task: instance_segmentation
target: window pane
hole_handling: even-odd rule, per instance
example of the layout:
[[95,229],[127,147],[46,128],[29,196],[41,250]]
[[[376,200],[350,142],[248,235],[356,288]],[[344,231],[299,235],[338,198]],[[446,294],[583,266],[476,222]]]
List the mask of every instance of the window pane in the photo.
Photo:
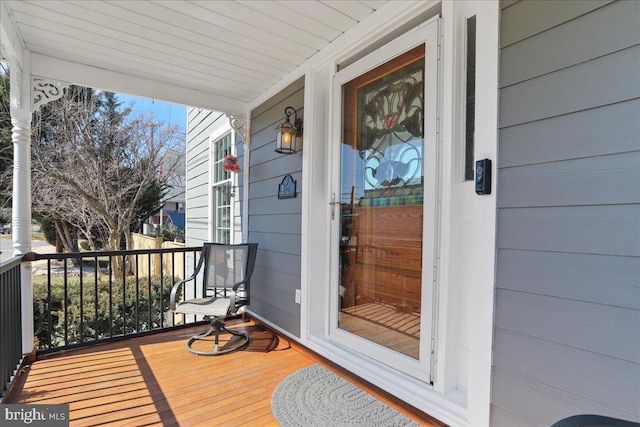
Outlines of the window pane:
[[232,188],[231,183],[227,182],[215,188],[216,194],[216,234],[218,243],[230,243],[231,218],[230,214],[231,200],[231,194]]
[[215,154],[214,165],[214,181],[219,182],[230,178],[230,172],[225,171],[223,168],[223,161],[225,157],[231,154],[231,135],[229,134],[214,143],[214,150]]

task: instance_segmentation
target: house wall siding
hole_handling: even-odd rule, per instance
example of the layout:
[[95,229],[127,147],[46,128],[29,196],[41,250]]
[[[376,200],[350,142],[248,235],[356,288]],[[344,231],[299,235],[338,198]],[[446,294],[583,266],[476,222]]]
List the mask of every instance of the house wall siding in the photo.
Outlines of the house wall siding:
[[546,426],[571,415],[592,413],[640,421],[640,233],[640,84],[638,78],[640,63],[640,1],[577,1],[565,2],[529,1],[503,1],[501,15],[500,95],[496,301],[492,382],[492,426]]
[[[209,173],[210,143],[209,138],[211,134],[222,127],[229,127],[228,117],[223,113],[197,108],[188,108],[187,137],[186,172],[186,245],[191,246],[201,246],[203,242],[209,241],[209,215],[213,208],[209,201],[209,189],[211,185]],[[232,242],[238,243],[242,242],[241,227],[241,207],[242,183],[243,173],[236,174],[238,187],[235,192]],[[243,163],[243,149],[237,136],[237,153],[241,166]]]
[[186,246],[200,246],[208,240],[209,189],[209,137],[212,128],[216,122],[226,119],[224,115],[220,113],[198,108],[189,108],[187,118],[187,133],[186,176],[187,187],[186,194]]
[[[288,105],[298,109],[298,117],[302,118],[304,103],[304,80],[300,79],[251,112],[251,132],[250,173],[248,189],[248,240],[260,244],[252,282],[251,311],[293,335],[300,337],[300,305],[295,302],[295,290],[301,287],[301,247],[302,153],[291,155],[281,155],[275,152],[275,127],[284,121],[284,110]],[[297,198],[278,200],[278,186],[286,174],[290,174],[297,183]]]

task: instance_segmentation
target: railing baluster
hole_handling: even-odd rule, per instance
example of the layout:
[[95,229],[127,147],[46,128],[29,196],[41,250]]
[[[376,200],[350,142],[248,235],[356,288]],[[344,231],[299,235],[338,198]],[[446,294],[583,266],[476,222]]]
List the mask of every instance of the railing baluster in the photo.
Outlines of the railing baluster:
[[0,396],[4,396],[5,383],[8,382],[10,366],[13,362],[10,355],[11,355],[14,338],[12,324],[10,323],[11,307],[9,303],[12,299],[12,295],[10,287],[11,271],[9,271],[0,275],[0,307],[2,308],[0,311],[0,340],[6,340],[8,344],[0,347],[0,382],[2,389]]
[[160,307],[159,305],[160,313],[160,328],[164,328],[164,301],[163,297],[164,287],[163,279],[164,279],[163,257],[163,253],[160,253],[159,257],[160,259],[160,267],[159,265],[160,271]]
[[98,304],[98,297],[99,291],[98,287],[99,277],[98,271],[99,267],[99,261],[97,255],[94,259],[95,263],[94,276],[95,285],[94,286],[94,306],[95,328],[95,340],[98,340],[100,336],[99,333],[99,327]]
[[79,269],[79,281],[80,303],[80,342],[83,343],[84,341],[84,300],[83,277],[83,265],[82,258],[78,258],[80,266]]
[[53,344],[52,340],[53,334],[52,318],[51,314],[52,310],[52,298],[51,289],[52,285],[51,278],[51,260],[47,260],[47,312],[48,334],[48,348],[52,348]]
[[138,332],[140,331],[139,320],[139,277],[138,258],[138,254],[136,254],[135,257],[135,287],[136,299],[135,312],[136,322],[135,331]]
[[122,266],[121,264],[122,269],[122,326],[123,324],[122,336],[126,335],[126,255],[122,255]]
[[65,346],[69,345],[68,336],[68,305],[69,301],[68,292],[68,286],[67,263],[67,259],[63,259],[63,275],[64,297],[63,307],[64,313],[64,338]]
[[[172,252],[171,255],[172,262],[171,263],[171,269],[172,267],[171,274],[171,282],[174,283],[176,282],[175,269],[175,252]],[[176,323],[175,317],[175,313],[172,313],[172,325],[175,326],[175,321]]]
[[147,330],[152,330],[152,300],[151,296],[152,292],[151,285],[151,276],[152,266],[151,261],[152,257],[150,252],[148,255],[148,267],[147,274],[148,272],[147,281],[148,292],[147,297],[147,303],[148,321]]
[[6,340],[8,344],[0,347],[0,382],[2,389],[0,396],[4,396],[5,383],[8,382],[10,366],[13,362],[10,356],[12,349],[14,337],[10,322],[10,306],[9,302],[12,298],[10,287],[11,270],[0,275],[0,307],[2,308],[0,311],[0,340]]
[[109,276],[109,284],[108,286],[109,290],[109,338],[113,337],[113,282],[112,277],[113,279],[113,258],[110,254],[109,259],[109,270],[108,268]]

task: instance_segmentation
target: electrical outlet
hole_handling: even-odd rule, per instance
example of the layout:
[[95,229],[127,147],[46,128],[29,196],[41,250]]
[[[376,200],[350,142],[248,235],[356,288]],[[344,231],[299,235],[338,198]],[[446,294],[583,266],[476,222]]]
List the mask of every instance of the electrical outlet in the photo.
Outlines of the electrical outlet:
[[300,289],[296,289],[295,292],[295,302],[298,304],[302,303],[301,302],[301,291]]

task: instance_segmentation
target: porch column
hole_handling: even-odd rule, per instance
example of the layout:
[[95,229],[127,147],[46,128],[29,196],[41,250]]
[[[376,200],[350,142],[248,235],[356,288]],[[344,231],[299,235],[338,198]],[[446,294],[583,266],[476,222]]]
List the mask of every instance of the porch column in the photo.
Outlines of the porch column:
[[[12,222],[12,236],[14,252],[14,256],[21,256],[31,251],[32,238],[31,193],[31,147],[30,143],[31,117],[30,83],[31,81],[29,56],[26,52],[20,64],[14,57],[10,62],[10,108],[12,123],[12,138],[14,153],[13,181]],[[23,335],[22,342],[23,353],[28,353],[32,351],[34,343],[32,271],[31,262],[23,262],[21,266],[21,286],[22,302],[21,306]]]

